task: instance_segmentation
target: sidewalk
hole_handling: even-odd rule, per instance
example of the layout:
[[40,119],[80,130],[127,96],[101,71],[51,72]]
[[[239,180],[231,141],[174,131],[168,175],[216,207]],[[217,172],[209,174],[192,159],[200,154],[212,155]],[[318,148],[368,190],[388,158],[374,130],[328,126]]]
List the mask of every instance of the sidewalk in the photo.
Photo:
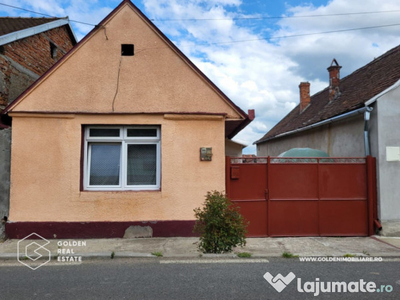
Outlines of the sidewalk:
[[[224,256],[231,257],[240,252],[249,252],[254,258],[261,257],[280,257],[285,251],[300,256],[342,256],[346,254],[361,256],[396,257],[400,257],[400,237],[387,237],[373,236],[371,237],[303,237],[281,238],[248,238],[246,247],[236,248],[232,254]],[[78,256],[85,258],[100,258],[123,257],[155,257],[152,253],[159,252],[163,257],[186,258],[199,258],[202,254],[197,250],[198,238],[147,238],[125,239],[98,239],[76,240],[49,240],[49,244],[45,245],[53,257],[65,255]],[[45,244],[40,240],[7,240],[0,244],[0,259],[16,259],[18,243],[20,241],[20,257],[25,257],[25,247],[32,243]],[[30,251],[34,251],[38,248],[38,244],[32,244]]]

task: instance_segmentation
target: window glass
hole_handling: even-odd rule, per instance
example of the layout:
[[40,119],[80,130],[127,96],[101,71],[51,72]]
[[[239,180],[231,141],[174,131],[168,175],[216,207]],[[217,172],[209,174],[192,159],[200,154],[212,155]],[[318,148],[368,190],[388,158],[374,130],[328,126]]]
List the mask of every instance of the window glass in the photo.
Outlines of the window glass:
[[148,145],[142,144],[129,144],[127,152],[127,185],[156,185],[157,165],[157,148],[155,144]]
[[89,143],[90,151],[90,185],[102,185],[106,186],[113,185],[119,185],[120,179],[120,165],[121,145],[120,143],[106,144],[93,143]]
[[127,136],[130,137],[157,137],[157,129],[149,128],[128,128],[127,131]]
[[131,190],[160,190],[161,166],[161,153],[160,126],[138,125],[119,126],[117,125],[108,126],[103,125],[101,126],[87,126],[85,129],[85,151],[84,166],[85,168],[83,173],[85,190],[108,191]]
[[91,138],[92,137],[119,137],[120,135],[120,129],[116,128],[108,128],[110,129],[104,128],[90,128],[89,133]]

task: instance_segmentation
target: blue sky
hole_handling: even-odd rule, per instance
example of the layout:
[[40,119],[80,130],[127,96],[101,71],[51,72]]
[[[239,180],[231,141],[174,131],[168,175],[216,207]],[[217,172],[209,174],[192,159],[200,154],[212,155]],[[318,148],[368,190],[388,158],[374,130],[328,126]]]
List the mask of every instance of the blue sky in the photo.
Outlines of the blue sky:
[[[135,4],[223,91],[238,105],[245,110],[256,109],[256,119],[249,126],[236,136],[234,140],[249,145],[244,152],[255,153],[255,148],[252,143],[261,137],[292,109],[299,103],[298,84],[305,80],[311,83],[311,95],[326,87],[328,83],[328,75],[327,68],[335,57],[341,66],[341,77],[344,77],[400,43],[400,25],[364,30],[357,30],[318,34],[313,34],[366,27],[400,24],[400,1],[396,0],[379,1],[375,0],[311,0],[307,1],[297,0],[280,1],[270,0],[133,0]],[[59,17],[69,16],[69,19],[95,24],[99,22],[121,2],[114,0],[107,1],[89,0],[0,0],[0,2]],[[0,5],[0,16],[18,16],[25,17],[38,15]],[[79,40],[94,27],[77,23],[71,23]]]

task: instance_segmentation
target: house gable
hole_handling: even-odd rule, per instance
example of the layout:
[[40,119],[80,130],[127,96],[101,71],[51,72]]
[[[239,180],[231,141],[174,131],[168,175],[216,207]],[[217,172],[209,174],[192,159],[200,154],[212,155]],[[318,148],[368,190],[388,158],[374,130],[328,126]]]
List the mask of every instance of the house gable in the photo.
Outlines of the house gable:
[[[248,116],[236,106],[214,85],[162,34],[151,23],[130,1],[124,1],[96,28],[53,68],[48,72],[33,86],[7,108],[7,112],[42,113],[190,113],[215,114],[223,114],[229,119],[243,120]],[[134,44],[134,56],[121,56],[121,44]]]

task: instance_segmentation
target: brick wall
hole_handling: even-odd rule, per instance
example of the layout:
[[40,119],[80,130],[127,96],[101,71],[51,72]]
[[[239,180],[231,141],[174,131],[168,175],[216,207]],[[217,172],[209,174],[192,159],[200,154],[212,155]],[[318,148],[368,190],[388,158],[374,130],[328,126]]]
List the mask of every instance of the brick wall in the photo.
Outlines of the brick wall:
[[[16,98],[40,76],[44,73],[67,52],[73,47],[72,42],[67,30],[66,25],[29,37],[8,44],[3,46],[0,52],[0,112],[8,104]],[[51,49],[52,47],[56,48],[55,55],[53,58]]]
[[300,90],[300,112],[302,112],[309,104],[311,100],[310,95],[310,83],[306,82],[301,82],[299,86]]
[[8,58],[0,55],[0,111],[2,110],[21,93],[33,83],[37,79],[38,75],[34,74],[26,74],[26,72],[22,72],[13,66]]

